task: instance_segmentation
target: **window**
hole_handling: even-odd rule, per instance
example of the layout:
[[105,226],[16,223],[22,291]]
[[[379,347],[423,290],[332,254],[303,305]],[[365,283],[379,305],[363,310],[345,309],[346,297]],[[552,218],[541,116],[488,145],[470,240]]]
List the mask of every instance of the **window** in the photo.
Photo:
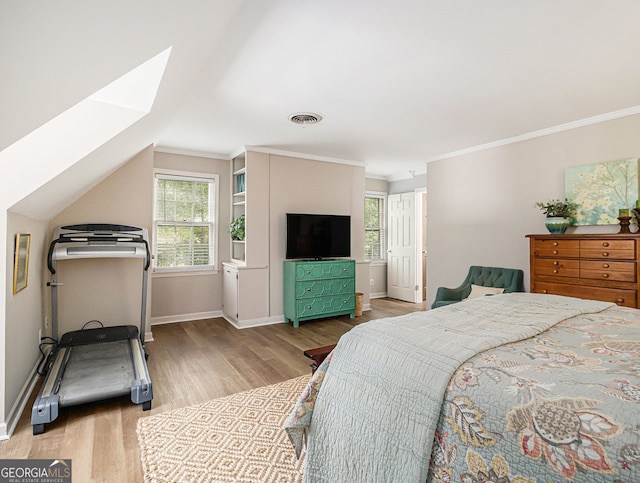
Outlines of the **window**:
[[365,197],[365,259],[371,261],[382,260],[386,260],[385,235],[385,205],[386,195],[367,193]]
[[215,223],[217,218],[217,190],[218,179],[217,175],[205,175],[156,173],[155,180],[154,235],[154,251],[155,255],[154,268],[159,271],[193,270],[214,269],[216,265],[215,255],[216,239]]

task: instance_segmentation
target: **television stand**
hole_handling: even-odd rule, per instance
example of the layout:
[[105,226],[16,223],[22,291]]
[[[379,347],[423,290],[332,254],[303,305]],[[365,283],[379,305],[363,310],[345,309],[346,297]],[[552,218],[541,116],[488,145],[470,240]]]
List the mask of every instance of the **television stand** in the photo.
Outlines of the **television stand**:
[[299,322],[321,318],[349,314],[351,319],[355,318],[355,260],[347,259],[313,261],[290,260],[284,261],[284,310],[285,322],[292,321],[295,328],[299,327]]

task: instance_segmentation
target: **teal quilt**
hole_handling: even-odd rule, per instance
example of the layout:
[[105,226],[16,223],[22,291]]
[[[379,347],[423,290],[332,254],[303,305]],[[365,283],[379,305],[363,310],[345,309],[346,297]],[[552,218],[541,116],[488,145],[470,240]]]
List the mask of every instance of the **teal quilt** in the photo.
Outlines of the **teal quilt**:
[[419,481],[475,483],[594,482],[629,483],[640,481],[640,311],[589,301],[536,294],[509,294],[422,313],[357,326],[320,367],[289,417],[285,427],[299,453],[306,438],[305,482]]

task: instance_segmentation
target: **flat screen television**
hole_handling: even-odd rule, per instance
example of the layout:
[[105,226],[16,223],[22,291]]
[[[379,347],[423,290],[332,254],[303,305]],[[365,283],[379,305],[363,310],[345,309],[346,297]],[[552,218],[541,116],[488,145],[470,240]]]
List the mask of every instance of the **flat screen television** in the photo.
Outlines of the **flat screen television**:
[[350,257],[350,216],[343,215],[304,214],[286,213],[286,259],[308,259],[341,258]]

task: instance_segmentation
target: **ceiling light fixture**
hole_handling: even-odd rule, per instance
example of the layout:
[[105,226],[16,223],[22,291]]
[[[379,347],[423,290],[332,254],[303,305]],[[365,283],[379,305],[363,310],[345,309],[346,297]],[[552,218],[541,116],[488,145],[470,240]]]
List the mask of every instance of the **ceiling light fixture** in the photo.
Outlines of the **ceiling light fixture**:
[[296,124],[300,124],[304,126],[311,124],[315,124],[319,122],[323,119],[321,115],[315,113],[307,112],[300,112],[289,115],[288,119],[292,122]]

